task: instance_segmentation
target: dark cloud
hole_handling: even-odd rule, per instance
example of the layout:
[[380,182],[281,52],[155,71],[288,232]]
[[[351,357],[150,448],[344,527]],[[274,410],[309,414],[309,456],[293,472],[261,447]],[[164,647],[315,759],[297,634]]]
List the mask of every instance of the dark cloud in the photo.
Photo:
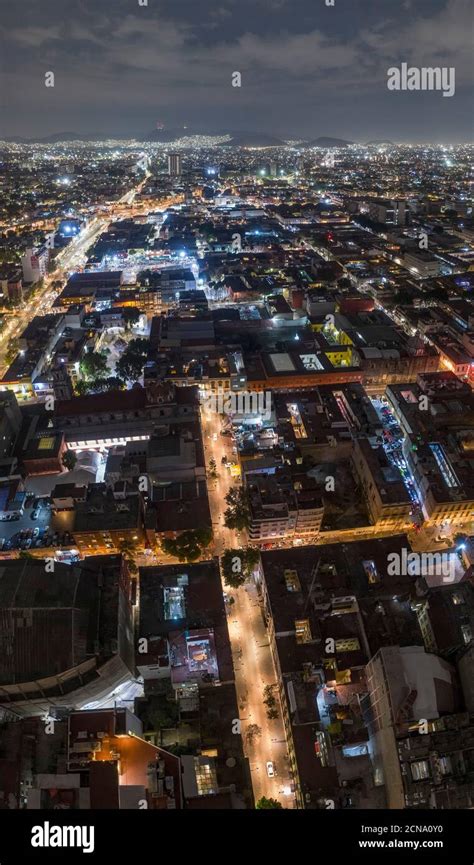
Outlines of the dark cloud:
[[[399,140],[466,140],[471,137],[472,95],[472,0],[336,0],[334,7],[327,7],[324,0],[223,0],[218,5],[192,0],[148,0],[148,7],[141,7],[136,0],[23,0],[17,3],[0,0],[2,95],[1,135],[36,135],[65,130],[132,136],[153,128],[158,117],[168,125],[255,130],[291,136],[328,134],[360,139],[383,136]],[[456,95],[445,99],[438,93],[392,93],[386,87],[388,67],[405,61],[416,66],[454,66],[456,70]],[[231,87],[232,71],[242,72],[242,88]],[[44,73],[54,71],[56,87],[44,87]]]

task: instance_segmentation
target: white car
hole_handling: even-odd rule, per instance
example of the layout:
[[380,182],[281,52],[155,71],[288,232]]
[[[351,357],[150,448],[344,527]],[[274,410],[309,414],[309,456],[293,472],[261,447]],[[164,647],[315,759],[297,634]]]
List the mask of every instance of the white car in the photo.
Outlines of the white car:
[[266,766],[267,774],[269,778],[273,778],[275,774],[274,767],[274,765],[272,761],[267,761]]

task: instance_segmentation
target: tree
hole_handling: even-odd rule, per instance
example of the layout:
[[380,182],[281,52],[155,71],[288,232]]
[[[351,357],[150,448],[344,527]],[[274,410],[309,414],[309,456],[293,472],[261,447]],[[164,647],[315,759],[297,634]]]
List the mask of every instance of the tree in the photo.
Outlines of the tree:
[[90,386],[84,379],[76,381],[74,387],[75,395],[80,396],[84,395],[89,392]]
[[264,689],[264,697],[263,701],[267,706],[271,707],[276,705],[276,701],[275,697],[273,693],[273,685],[266,685]]
[[116,365],[116,375],[125,381],[132,382],[136,382],[142,374],[148,353],[148,340],[142,338],[138,338],[130,341]]
[[103,352],[88,351],[83,357],[80,363],[81,375],[87,380],[106,379],[108,371],[106,354]]
[[269,720],[273,720],[278,718],[278,712],[276,708],[277,707],[272,707],[268,709],[267,710],[267,717]]
[[250,512],[247,497],[243,488],[235,487],[230,489],[225,498],[226,501],[229,506],[224,513],[224,522],[226,527],[230,529],[241,530],[248,528],[250,523]]
[[70,471],[74,469],[77,462],[77,457],[74,451],[66,450],[62,457],[62,463],[64,467]]
[[130,573],[138,573],[138,568],[134,560],[137,550],[137,546],[135,541],[126,538],[118,543],[118,549],[127,562]]
[[217,471],[217,467],[216,462],[214,458],[209,459],[209,477],[213,479],[217,479],[219,476]]
[[122,315],[126,329],[129,329],[138,323],[141,314],[139,309],[135,307],[125,307],[123,310]]
[[199,544],[203,547],[207,547],[211,542],[213,536],[211,528],[202,528],[194,530],[195,536]]
[[247,728],[246,735],[247,743],[252,744],[255,737],[260,737],[262,733],[261,728],[256,724],[252,724]]
[[98,393],[107,392],[113,390],[124,390],[124,381],[115,376],[108,376],[110,377],[93,379],[87,381],[83,379],[76,382],[75,387],[75,393],[78,395],[82,395],[92,393]]
[[19,352],[19,342],[18,338],[11,338],[8,343],[7,351],[5,356],[7,363],[11,363]]
[[245,549],[226,549],[221,559],[221,566],[225,584],[233,588],[239,588],[250,577],[255,565],[259,560],[259,551],[249,547]]
[[189,530],[181,533],[176,539],[164,538],[161,541],[161,549],[168,555],[175,557],[181,562],[197,561],[200,557],[204,548],[208,546],[212,539],[212,533],[210,529],[201,529],[199,530]]
[[279,801],[273,798],[268,798],[263,796],[257,801],[256,805],[256,809],[283,809],[283,807]]

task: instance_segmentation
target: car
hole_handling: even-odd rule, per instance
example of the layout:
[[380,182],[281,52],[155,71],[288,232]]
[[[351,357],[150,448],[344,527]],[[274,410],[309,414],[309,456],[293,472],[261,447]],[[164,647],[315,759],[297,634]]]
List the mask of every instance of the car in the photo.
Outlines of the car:
[[31,547],[33,542],[31,538],[30,538],[26,540],[24,544],[24,548],[25,550],[30,548]]
[[31,514],[31,519],[34,520],[38,519],[38,518],[40,514],[40,508],[38,507],[34,509]]
[[272,761],[267,761],[266,766],[267,774],[269,778],[273,778],[275,774],[274,767],[274,765]]
[[33,538],[37,538],[39,534],[40,530],[40,529],[38,526],[33,530],[32,535]]

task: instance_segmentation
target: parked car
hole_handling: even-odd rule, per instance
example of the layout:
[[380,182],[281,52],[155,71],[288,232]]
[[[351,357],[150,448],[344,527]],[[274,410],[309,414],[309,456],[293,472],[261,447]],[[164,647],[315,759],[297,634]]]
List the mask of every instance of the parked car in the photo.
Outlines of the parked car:
[[31,514],[31,519],[34,520],[38,519],[40,512],[41,509],[38,507],[34,509]]
[[267,773],[268,777],[273,778],[275,774],[274,767],[274,765],[272,761],[268,761],[266,764]]

